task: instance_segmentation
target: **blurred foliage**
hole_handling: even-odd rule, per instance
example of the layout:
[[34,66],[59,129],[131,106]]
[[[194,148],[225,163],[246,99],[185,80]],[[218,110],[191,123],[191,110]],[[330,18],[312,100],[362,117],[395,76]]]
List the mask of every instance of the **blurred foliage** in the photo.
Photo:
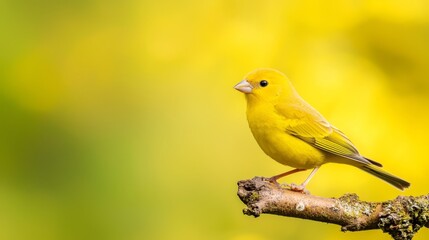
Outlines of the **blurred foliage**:
[[[270,176],[288,170],[265,156],[256,144],[247,126],[244,97],[232,88],[248,71],[258,67],[274,67],[288,74],[302,96],[349,136],[364,155],[383,163],[387,170],[410,181],[413,187],[403,193],[369,175],[348,166],[325,165],[308,186],[313,194],[331,197],[354,191],[367,201],[379,201],[392,198],[399,194],[418,195],[429,193],[426,181],[429,165],[426,154],[429,114],[429,3],[422,0],[400,1],[148,1],[54,1],[2,0],[0,4],[0,113],[0,239],[221,239],[244,240],[285,239],[390,239],[387,235],[374,231],[344,234],[335,226],[302,220],[270,216],[254,219],[241,215],[243,206],[236,196],[236,181],[258,175]],[[286,181],[301,182],[308,172],[289,177]],[[415,239],[427,239],[429,232],[424,228]]]

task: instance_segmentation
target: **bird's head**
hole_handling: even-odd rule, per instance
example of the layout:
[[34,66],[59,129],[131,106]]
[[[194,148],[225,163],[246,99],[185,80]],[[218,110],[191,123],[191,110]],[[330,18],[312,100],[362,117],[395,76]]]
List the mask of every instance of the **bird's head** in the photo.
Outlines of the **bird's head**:
[[234,88],[239,91],[245,93],[247,99],[256,99],[268,101],[272,101],[276,99],[280,96],[287,96],[295,93],[294,89],[290,82],[284,74],[277,70],[268,68],[260,68],[262,69],[257,69],[247,74],[242,81],[235,85]]

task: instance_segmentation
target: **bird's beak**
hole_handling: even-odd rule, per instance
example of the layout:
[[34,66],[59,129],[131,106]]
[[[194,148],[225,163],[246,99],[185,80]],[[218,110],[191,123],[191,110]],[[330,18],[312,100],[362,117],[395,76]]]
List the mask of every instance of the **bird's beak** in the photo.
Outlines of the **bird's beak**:
[[240,82],[234,86],[235,89],[241,92],[248,94],[252,92],[253,86],[246,80],[244,80]]

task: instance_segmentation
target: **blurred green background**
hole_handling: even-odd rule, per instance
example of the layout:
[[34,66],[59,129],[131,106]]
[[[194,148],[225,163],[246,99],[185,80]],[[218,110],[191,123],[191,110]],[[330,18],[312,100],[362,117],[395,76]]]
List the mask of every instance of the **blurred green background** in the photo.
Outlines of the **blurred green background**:
[[[391,239],[380,231],[342,233],[338,226],[296,219],[265,215],[256,219],[242,215],[243,205],[236,195],[236,181],[257,175],[270,176],[289,170],[263,154],[250,133],[245,116],[245,98],[232,88],[247,72],[259,67],[274,67],[286,73],[302,96],[330,121],[348,135],[363,154],[384,164],[385,169],[411,182],[411,188],[403,193],[354,167],[326,164],[307,187],[314,195],[337,197],[353,191],[367,201],[381,201],[404,195],[428,194],[427,175],[429,168],[427,145],[429,113],[429,3],[425,1],[169,1],[57,1],[1,0],[0,5],[0,133],[0,239],[127,239],[216,239],[239,240],[296,239]],[[304,180],[309,172],[294,175],[284,180],[299,183]],[[415,239],[428,239],[429,231],[423,228]]]

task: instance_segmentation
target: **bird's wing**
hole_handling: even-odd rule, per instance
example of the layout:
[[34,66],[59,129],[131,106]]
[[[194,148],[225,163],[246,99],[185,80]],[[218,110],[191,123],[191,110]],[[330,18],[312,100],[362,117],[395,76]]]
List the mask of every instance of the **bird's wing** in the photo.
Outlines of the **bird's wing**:
[[327,137],[332,134],[333,128],[327,120],[319,113],[313,108],[309,105],[304,102],[299,102],[297,103],[280,103],[275,105],[275,108],[278,114],[282,116],[285,120],[286,124],[286,131],[291,134],[298,137],[309,138],[323,138]]
[[334,127],[316,110],[304,102],[305,103],[289,104],[280,104],[276,105],[277,112],[287,119],[286,132],[304,141],[317,148],[326,152],[362,163],[366,165],[371,164],[381,166],[381,164],[379,163],[361,156],[350,140],[341,131]]

